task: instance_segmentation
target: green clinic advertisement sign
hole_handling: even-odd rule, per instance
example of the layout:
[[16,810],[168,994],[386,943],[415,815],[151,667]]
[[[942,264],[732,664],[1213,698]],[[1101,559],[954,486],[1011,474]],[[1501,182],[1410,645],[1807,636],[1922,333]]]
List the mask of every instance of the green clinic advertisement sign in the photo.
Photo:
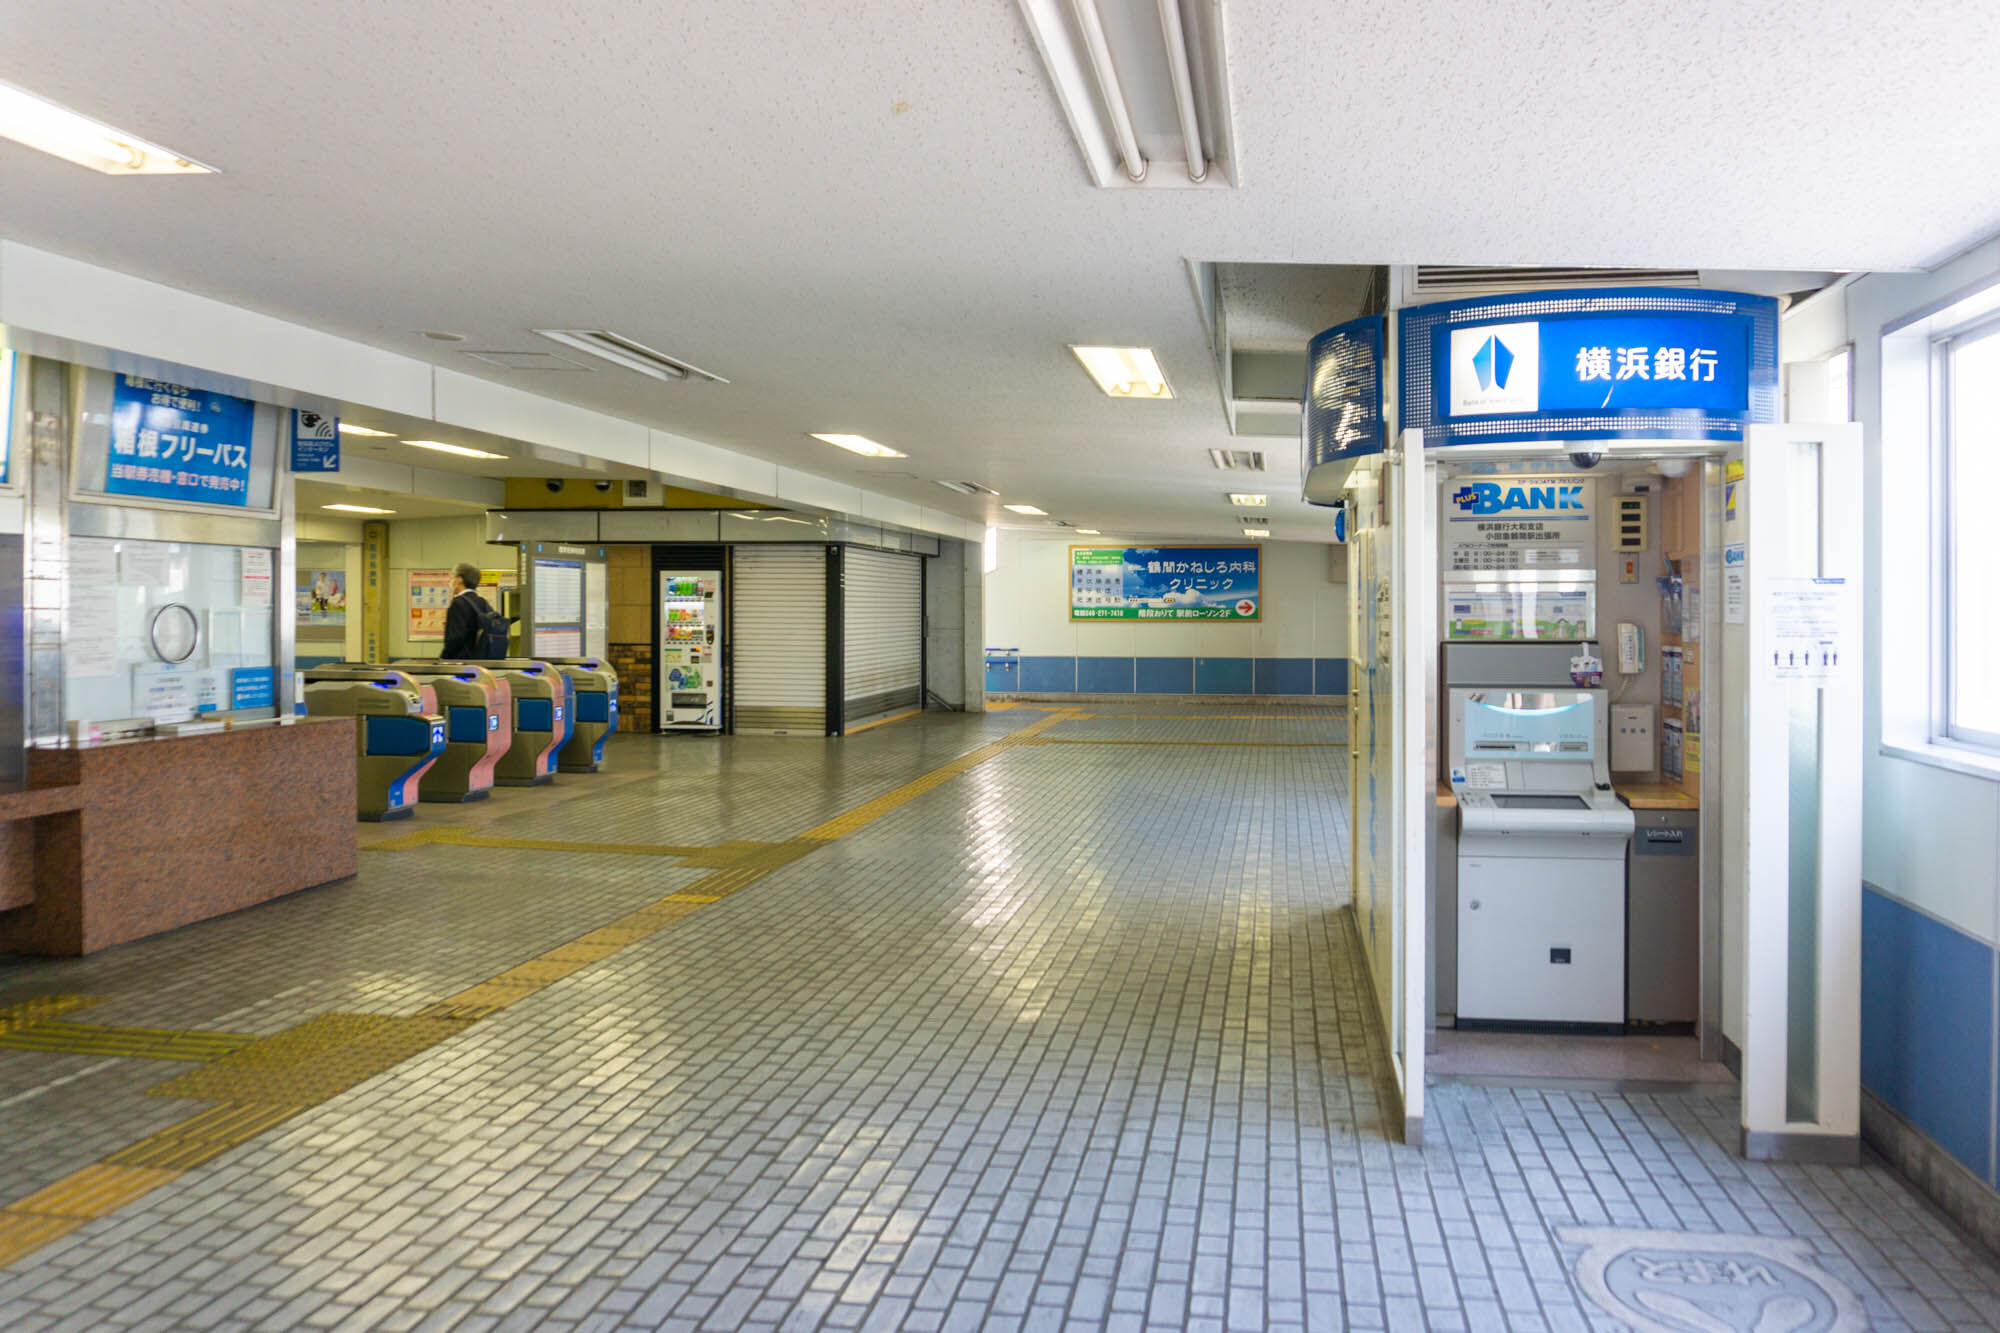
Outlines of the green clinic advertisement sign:
[[1261,618],[1260,551],[1257,546],[1112,548],[1072,546],[1070,558],[1070,620],[1210,620],[1255,621]]

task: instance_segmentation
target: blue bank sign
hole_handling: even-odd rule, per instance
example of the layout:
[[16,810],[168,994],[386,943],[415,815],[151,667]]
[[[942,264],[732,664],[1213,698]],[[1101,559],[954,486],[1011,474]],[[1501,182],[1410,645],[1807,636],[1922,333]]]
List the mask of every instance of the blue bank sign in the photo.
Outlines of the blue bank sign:
[[1452,502],[1460,512],[1481,517],[1512,513],[1557,513],[1565,510],[1561,517],[1576,517],[1586,509],[1583,484],[1510,485],[1497,483],[1481,482],[1461,486],[1451,495]]
[[247,400],[123,374],[116,376],[111,416],[111,437],[105,489],[110,494],[239,507],[248,505],[255,404]]
[[1697,289],[1604,289],[1591,291],[1536,292],[1408,308],[1400,314],[1404,425],[1424,428],[1428,445],[1615,437],[1738,439],[1744,423],[1777,419],[1776,306],[1770,298]]

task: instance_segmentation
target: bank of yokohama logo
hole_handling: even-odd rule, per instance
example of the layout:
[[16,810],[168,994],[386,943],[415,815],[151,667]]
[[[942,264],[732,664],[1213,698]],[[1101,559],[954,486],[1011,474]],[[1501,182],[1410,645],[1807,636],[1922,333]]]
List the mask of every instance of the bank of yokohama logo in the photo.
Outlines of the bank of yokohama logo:
[[1472,356],[1472,365],[1482,392],[1507,387],[1515,359],[1514,353],[1496,336],[1489,336]]

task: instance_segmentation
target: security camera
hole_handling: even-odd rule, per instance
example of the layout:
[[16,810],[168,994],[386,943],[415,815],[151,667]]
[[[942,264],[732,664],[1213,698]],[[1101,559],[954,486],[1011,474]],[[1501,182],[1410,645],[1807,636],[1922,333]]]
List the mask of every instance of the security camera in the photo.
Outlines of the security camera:
[[560,478],[550,478],[545,480],[545,485],[546,489],[553,493],[562,491],[564,483]]
[[593,482],[595,490],[601,493],[609,493],[613,488],[613,482],[606,479],[600,479]]
[[1587,470],[1596,466],[1601,460],[1603,456],[1602,451],[1584,450],[1578,450],[1568,454],[1568,460],[1574,467]]

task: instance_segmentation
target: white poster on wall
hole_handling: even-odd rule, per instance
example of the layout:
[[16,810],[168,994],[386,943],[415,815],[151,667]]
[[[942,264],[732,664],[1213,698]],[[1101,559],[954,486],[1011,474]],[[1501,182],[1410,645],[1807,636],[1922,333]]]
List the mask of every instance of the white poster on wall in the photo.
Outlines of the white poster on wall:
[[1844,578],[1790,578],[1773,580],[1766,591],[1767,609],[1772,621],[1771,673],[1776,679],[1825,683],[1844,671],[1843,654],[1852,657],[1851,646],[1843,642],[1842,621],[1848,589]]
[[67,674],[80,678],[102,678],[117,674],[117,558],[113,542],[88,539],[72,539],[69,546],[68,622],[64,641]]
[[128,585],[164,588],[172,583],[171,550],[167,544],[147,541],[126,540],[122,543],[119,555],[122,581]]
[[1723,608],[1726,623],[1741,625],[1747,622],[1748,585],[1746,543],[1734,540],[1724,546],[1722,560]]
[[1530,478],[1516,480],[1474,481],[1443,489],[1441,574],[1512,573],[1544,573],[1557,577],[1594,573],[1596,565],[1595,481],[1553,481]]

